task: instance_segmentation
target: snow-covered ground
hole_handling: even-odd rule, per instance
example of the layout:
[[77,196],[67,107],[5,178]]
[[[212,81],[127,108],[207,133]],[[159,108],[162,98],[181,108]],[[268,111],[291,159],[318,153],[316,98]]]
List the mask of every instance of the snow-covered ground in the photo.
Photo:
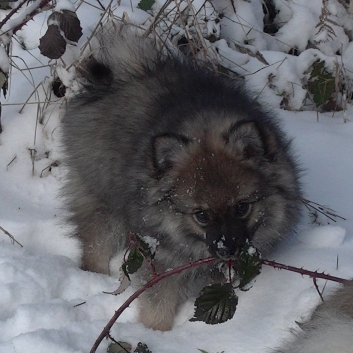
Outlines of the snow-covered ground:
[[[115,311],[133,292],[132,287],[118,297],[102,293],[115,290],[119,283],[118,278],[82,271],[79,266],[80,251],[78,241],[69,237],[70,229],[61,221],[64,211],[58,193],[65,176],[65,169],[60,163],[60,121],[66,101],[57,99],[47,107],[36,102],[44,100],[48,79],[38,86],[46,76],[50,78],[50,69],[46,66],[48,59],[40,55],[37,48],[27,52],[18,43],[14,43],[12,58],[14,62],[8,98],[3,103],[2,119],[3,131],[0,135],[0,234],[0,353],[69,353],[88,352],[99,334]],[[353,278],[353,187],[353,109],[350,105],[345,112],[318,114],[314,112],[292,112],[279,109],[277,98],[268,91],[264,99],[280,117],[284,128],[294,139],[293,144],[304,172],[302,178],[305,195],[308,199],[330,207],[347,220],[328,223],[326,217],[320,217],[321,226],[317,225],[305,210],[298,231],[282,243],[273,253],[269,259],[289,265],[325,272],[338,277]],[[239,303],[234,318],[226,323],[213,326],[187,320],[193,315],[193,301],[186,303],[178,316],[173,331],[163,333],[146,329],[136,321],[137,301],[131,305],[112,328],[111,333],[116,340],[126,341],[135,346],[140,341],[146,343],[153,353],[196,353],[201,349],[211,353],[264,353],[279,345],[283,339],[290,336],[290,329],[299,327],[296,323],[305,320],[320,301],[312,280],[297,274],[264,266],[253,287],[247,292],[239,292]],[[45,13],[19,33],[26,46],[36,48],[38,35],[45,32]],[[86,39],[95,23],[90,8],[82,6],[78,12]],[[129,1],[123,1],[119,12],[127,11],[132,19],[142,20],[146,14],[136,8],[132,14]],[[294,75],[293,67],[300,68],[302,61],[290,66],[290,60],[303,60],[298,57],[287,59],[288,65],[281,66],[282,77]],[[318,280],[319,289],[324,289],[324,297],[339,284]],[[262,52],[269,62],[286,55],[278,52]],[[104,339],[97,352],[104,352],[111,341]],[[23,247],[12,241],[2,228],[12,234]],[[256,88],[256,76],[249,79],[249,87]],[[75,54],[75,49],[69,49],[66,59]],[[24,71],[25,65],[36,68]],[[248,63],[247,69],[258,69]],[[22,106],[31,95],[28,105]],[[64,78],[71,80],[68,73]],[[351,51],[347,50],[352,61]]]

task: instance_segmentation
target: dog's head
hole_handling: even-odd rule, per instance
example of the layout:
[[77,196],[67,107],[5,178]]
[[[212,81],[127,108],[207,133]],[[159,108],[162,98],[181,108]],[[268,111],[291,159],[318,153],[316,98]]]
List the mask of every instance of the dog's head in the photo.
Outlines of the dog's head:
[[291,218],[290,203],[297,191],[295,175],[289,163],[285,158],[283,147],[272,132],[261,124],[251,121],[240,121],[225,128],[202,129],[192,137],[187,135],[165,134],[154,137],[152,143],[154,176],[156,187],[151,189],[155,202],[169,206],[165,221],[171,223],[170,229],[176,231],[175,237],[180,241],[180,234],[202,241],[207,247],[211,255],[224,259],[235,258],[246,242],[251,241],[261,251],[272,245],[293,222]]

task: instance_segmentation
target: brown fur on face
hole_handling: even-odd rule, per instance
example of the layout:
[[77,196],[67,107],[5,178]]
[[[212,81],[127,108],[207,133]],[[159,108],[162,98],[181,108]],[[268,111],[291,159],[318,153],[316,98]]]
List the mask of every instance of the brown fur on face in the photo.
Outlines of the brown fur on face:
[[[218,139],[214,130],[210,132],[206,130],[204,136],[190,140],[174,136],[163,136],[163,148],[164,158],[158,155],[159,160],[167,167],[166,178],[174,178],[169,183],[173,185],[168,193],[168,198],[175,208],[174,210],[183,215],[184,228],[188,228],[188,233],[198,235],[201,239],[205,239],[211,253],[215,255],[214,244],[222,243],[225,248],[223,252],[235,255],[240,251],[242,246],[248,240],[252,240],[257,229],[264,224],[266,217],[264,202],[271,186],[266,186],[266,192],[262,187],[264,176],[258,170],[261,165],[268,163],[265,154],[265,148],[259,148],[262,142],[254,140],[259,137],[257,132],[253,133],[253,139],[252,144],[257,144],[258,153],[249,157],[244,153],[249,144],[232,146],[228,139],[224,139],[224,134],[218,131]],[[198,222],[194,215],[201,211],[206,212],[210,220],[205,224]],[[245,215],[238,216],[237,208],[240,204],[247,204],[249,208]]]
[[258,189],[258,181],[256,177],[257,172],[253,170],[247,161],[242,161],[240,156],[233,156],[227,151],[223,149],[212,149],[207,146],[199,145],[194,153],[186,159],[182,165],[176,166],[177,172],[176,183],[174,187],[176,193],[184,203],[183,207],[190,209],[210,209],[215,212],[219,212],[223,209],[233,206],[240,201],[255,197]]
[[[190,225],[190,231],[193,231],[206,241],[211,253],[217,256],[235,256],[247,240],[251,240],[254,230],[250,228],[250,214],[255,211],[253,204],[259,199],[259,183],[256,176],[256,172],[251,173],[251,168],[247,161],[243,161],[237,156],[233,156],[227,151],[220,149],[216,150],[200,144],[197,149],[185,162],[178,171],[176,181],[170,196],[171,201],[181,213],[185,214],[186,220]],[[249,210],[241,218],[237,213],[237,207],[240,203],[248,205]],[[210,220],[205,224],[198,222],[196,215],[201,212]],[[219,248],[222,248],[222,255],[220,255]]]

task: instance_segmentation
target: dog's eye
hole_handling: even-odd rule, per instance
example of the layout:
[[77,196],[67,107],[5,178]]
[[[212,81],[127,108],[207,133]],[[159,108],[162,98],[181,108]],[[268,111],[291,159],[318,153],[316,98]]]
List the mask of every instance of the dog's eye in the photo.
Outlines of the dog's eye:
[[209,223],[211,219],[209,213],[206,211],[198,211],[193,214],[195,220],[200,224],[204,226],[208,224]]
[[246,202],[239,202],[235,207],[236,216],[240,218],[244,218],[248,214],[250,210],[251,204],[250,204]]

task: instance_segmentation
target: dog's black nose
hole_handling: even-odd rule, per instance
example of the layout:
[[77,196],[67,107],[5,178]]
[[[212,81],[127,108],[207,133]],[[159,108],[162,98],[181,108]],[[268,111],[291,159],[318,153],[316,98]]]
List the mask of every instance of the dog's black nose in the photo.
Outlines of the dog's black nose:
[[239,253],[239,248],[232,248],[230,249],[226,247],[222,247],[218,246],[214,251],[214,253],[219,259],[224,260],[231,260],[229,259],[235,260]]

